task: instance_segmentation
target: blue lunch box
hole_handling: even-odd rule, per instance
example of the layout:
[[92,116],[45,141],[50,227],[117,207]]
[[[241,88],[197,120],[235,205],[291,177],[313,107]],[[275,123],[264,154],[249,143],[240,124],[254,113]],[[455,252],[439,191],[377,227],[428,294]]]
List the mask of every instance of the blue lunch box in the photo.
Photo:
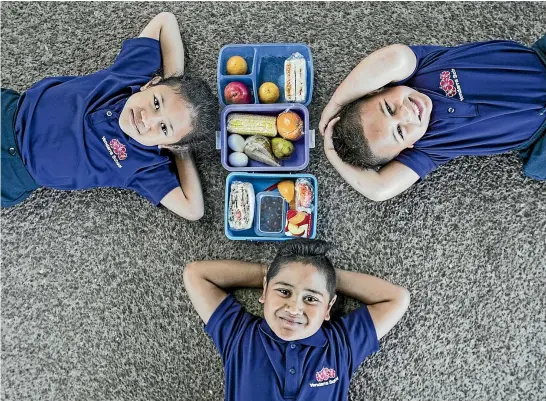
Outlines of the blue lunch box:
[[[221,150],[221,162],[225,169],[231,172],[226,179],[225,198],[225,235],[232,240],[265,241],[282,241],[298,238],[284,235],[285,215],[282,221],[283,228],[281,233],[264,233],[259,229],[260,209],[258,194],[285,179],[309,178],[314,190],[314,195],[310,238],[316,238],[318,198],[318,181],[313,175],[304,173],[290,174],[305,169],[309,162],[309,149],[315,147],[315,131],[309,128],[309,113],[307,107],[311,102],[314,82],[313,62],[310,47],[304,44],[291,43],[265,44],[228,44],[221,49],[218,58],[217,79],[218,95],[222,108],[220,130],[216,134],[216,149]],[[294,143],[294,152],[288,159],[280,160],[281,167],[269,166],[257,161],[249,160],[247,167],[234,167],[229,164],[229,155],[234,152],[227,146],[227,121],[231,112],[275,116],[287,110],[297,113],[304,123],[304,136]],[[253,185],[256,198],[253,226],[246,230],[231,230],[228,221],[231,183],[235,181],[248,182]],[[306,59],[307,94],[304,103],[287,103],[284,91],[284,61],[297,51]],[[245,83],[251,94],[251,104],[227,104],[224,94],[225,86],[234,81]],[[273,82],[279,87],[280,95],[277,102],[265,104],[259,102],[258,89],[263,82]],[[243,57],[248,65],[247,75],[228,75],[226,69],[227,59],[236,55]],[[284,211],[288,210],[288,205],[285,201]],[[276,187],[271,193],[278,194]]]
[[[232,105],[225,107],[221,114],[221,119],[220,130],[217,134],[217,141],[216,148],[221,150],[221,162],[225,169],[232,172],[236,171],[247,172],[258,172],[279,171],[283,172],[300,171],[306,168],[309,162],[309,149],[315,147],[315,131],[309,129],[309,116],[308,109],[303,105],[296,103],[288,104],[272,104]],[[275,116],[286,110],[289,110],[298,114],[304,123],[304,133],[303,137],[296,141],[292,142],[294,146],[294,151],[290,157],[279,161],[281,167],[270,166],[254,160],[249,159],[249,164],[245,167],[235,167],[230,165],[228,161],[229,155],[234,152],[227,146],[227,139],[230,134],[227,131],[227,119],[231,113],[246,113]],[[243,135],[244,139],[249,136]]]
[[[265,82],[273,82],[279,87],[280,96],[276,103],[287,103],[284,91],[284,63],[286,59],[296,52],[300,53],[306,60],[307,92],[305,101],[303,105],[307,106],[311,103],[314,79],[313,62],[310,47],[300,43],[279,43],[275,44],[231,44],[223,46],[219,54],[217,72],[217,78],[218,96],[223,107],[228,105],[224,96],[224,89],[228,83],[235,81],[244,83],[251,93],[251,103],[260,104],[257,94],[261,84]],[[247,63],[248,70],[246,75],[227,75],[226,66],[228,59],[236,55],[243,57]]]
[[[254,188],[255,194],[259,194],[280,181],[287,179],[294,180],[301,178],[307,178],[313,186],[313,205],[311,231],[309,238],[314,239],[316,236],[316,232],[318,213],[317,214],[318,204],[318,183],[316,177],[311,174],[302,173],[292,174],[271,174],[257,173],[231,172],[226,179],[225,196],[225,212],[224,219],[225,233],[226,237],[232,240],[267,241],[281,241],[290,240],[299,237],[292,237],[284,235],[276,236],[258,236],[256,233],[256,226],[259,222],[259,205],[257,201],[254,214],[253,227],[246,230],[232,230],[229,226],[228,220],[229,210],[229,199],[232,182],[237,181],[249,182]],[[275,189],[270,192],[278,194],[278,190]]]

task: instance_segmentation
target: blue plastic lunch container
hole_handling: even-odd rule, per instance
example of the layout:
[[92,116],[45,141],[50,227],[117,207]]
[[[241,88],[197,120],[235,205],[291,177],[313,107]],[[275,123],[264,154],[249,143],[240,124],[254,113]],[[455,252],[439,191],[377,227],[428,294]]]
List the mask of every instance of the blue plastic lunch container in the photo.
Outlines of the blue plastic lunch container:
[[[225,196],[225,208],[224,219],[225,233],[226,237],[232,240],[267,241],[282,241],[294,239],[298,237],[290,237],[285,235],[273,236],[268,235],[260,236],[256,234],[256,226],[259,222],[259,217],[258,198],[256,203],[253,227],[246,230],[232,230],[229,226],[228,220],[230,191],[232,182],[237,181],[250,182],[254,188],[255,194],[257,195],[279,182],[286,179],[295,180],[299,178],[307,178],[312,184],[314,189],[313,210],[311,214],[312,218],[311,231],[309,238],[314,239],[316,236],[317,227],[318,191],[318,183],[316,177],[311,174],[302,173],[292,174],[275,174],[255,173],[235,172],[229,174],[226,179]],[[278,194],[278,189],[273,189],[272,193]],[[283,218],[283,225],[285,221]]]
[[[220,51],[218,60],[217,77],[217,83],[219,99],[222,106],[227,106],[224,95],[224,90],[227,84],[234,81],[238,81],[244,83],[249,89],[251,93],[251,102],[255,104],[260,104],[257,94],[261,84],[265,82],[273,82],[280,88],[280,96],[277,103],[286,103],[284,88],[284,61],[294,53],[298,52],[305,58],[306,62],[307,78],[308,82],[306,99],[303,105],[307,106],[311,103],[312,97],[314,77],[313,62],[310,48],[307,45],[298,43],[290,44],[277,43],[279,44],[230,44],[223,47]],[[226,69],[226,65],[229,58],[236,55],[243,57],[247,63],[248,70],[246,75],[227,75]]]
[[[227,106],[221,113],[221,120],[219,136],[217,148],[221,150],[221,162],[225,169],[232,172],[235,171],[258,172],[278,171],[283,172],[300,171],[306,168],[309,162],[309,154],[310,148],[314,148],[315,144],[314,130],[309,130],[309,115],[308,110],[304,105],[296,103],[288,104],[243,104]],[[280,160],[280,167],[269,166],[257,161],[249,160],[247,167],[238,167],[230,166],[228,162],[229,156],[233,151],[227,146],[227,139],[229,135],[227,131],[227,119],[231,113],[251,113],[255,114],[276,116],[285,110],[289,110],[296,113],[302,118],[304,125],[304,136],[298,140],[293,142],[294,148],[294,152],[288,159]]]
[[[285,218],[282,219],[283,229],[280,233],[264,233],[259,228],[259,203],[261,199],[260,192],[285,179],[308,178],[313,186],[314,192],[311,232],[309,238],[316,238],[318,195],[318,182],[313,175],[304,173],[290,174],[305,169],[309,162],[309,149],[315,146],[315,132],[309,128],[309,113],[307,107],[311,102],[314,82],[312,54],[309,46],[303,44],[280,43],[276,44],[230,44],[223,47],[219,52],[217,75],[217,84],[220,103],[224,108],[221,114],[220,130],[217,134],[216,148],[221,150],[221,162],[225,169],[231,172],[226,179],[225,198],[225,235],[232,240],[267,241],[282,241],[297,238],[284,235]],[[304,122],[304,136],[294,143],[294,151],[291,157],[280,161],[281,167],[269,166],[253,160],[245,167],[234,167],[227,162],[232,151],[227,144],[227,119],[232,112],[276,116],[287,110],[297,113]],[[253,227],[247,230],[239,231],[230,229],[228,222],[230,189],[233,181],[251,182],[257,195]],[[307,92],[305,103],[286,103],[284,88],[284,61],[298,51],[306,60]],[[227,105],[223,94],[226,85],[234,81],[243,82],[251,91],[251,104],[237,104]],[[260,103],[257,95],[258,89],[263,82],[273,82],[279,87],[280,97],[276,103],[266,104]],[[227,75],[226,66],[228,59],[236,55],[243,57],[247,61],[248,70],[246,75]],[[279,194],[277,189],[272,189],[271,194]],[[287,202],[283,211],[289,210]]]

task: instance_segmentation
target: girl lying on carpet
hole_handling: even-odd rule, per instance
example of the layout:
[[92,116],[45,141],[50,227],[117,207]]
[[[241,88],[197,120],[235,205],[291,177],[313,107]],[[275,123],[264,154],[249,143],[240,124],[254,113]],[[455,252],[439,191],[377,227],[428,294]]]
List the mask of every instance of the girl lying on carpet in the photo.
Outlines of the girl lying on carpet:
[[11,90],[2,89],[1,100],[2,113],[1,190],[2,207],[14,206],[27,198],[33,190],[41,186],[66,190],[73,190],[100,187],[114,187],[132,189],[156,205],[160,203],[178,215],[190,220],[197,220],[203,215],[204,205],[200,181],[189,146],[202,136],[214,131],[217,119],[218,103],[207,84],[201,79],[184,75],[184,50],[176,17],[169,13],[162,13],[154,17],[138,37],[125,41],[117,58],[111,67],[86,76],[72,76],[50,77],[42,80],[20,95]]
[[404,191],[438,167],[461,155],[491,155],[518,149],[523,160],[525,175],[540,180],[546,180],[546,35],[530,48],[511,41],[495,41],[467,44],[455,47],[392,45],[372,53],[353,70],[336,90],[322,114],[319,128],[324,137],[324,147],[327,158],[342,177],[359,192],[370,199],[378,201],[389,199]]
[[[409,294],[407,290],[378,278],[364,274],[335,269],[326,255],[327,242],[299,239],[288,242],[281,248],[268,269],[262,264],[226,260],[193,262],[184,269],[184,281],[187,292],[197,312],[205,324],[205,330],[212,338],[221,354],[225,371],[225,400],[347,400],[350,379],[365,358],[379,349],[379,340],[401,319],[409,305]],[[264,319],[260,318],[244,311],[234,297],[226,292],[231,287],[263,287],[260,301],[264,306]],[[365,304],[343,317],[330,320],[330,311],[337,298],[336,290]]]

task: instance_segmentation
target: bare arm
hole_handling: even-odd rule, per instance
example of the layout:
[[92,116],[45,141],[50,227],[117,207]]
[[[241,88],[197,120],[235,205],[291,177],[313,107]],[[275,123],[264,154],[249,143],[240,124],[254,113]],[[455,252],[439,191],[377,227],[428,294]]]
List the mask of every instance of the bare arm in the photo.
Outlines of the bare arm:
[[319,125],[320,132],[323,136],[328,122],[338,114],[343,106],[352,102],[373,91],[381,88],[389,83],[405,79],[412,74],[416,66],[417,60],[415,54],[408,46],[399,44],[394,44],[375,51],[361,61],[350,73],[335,91],[329,102],[323,111]]
[[170,192],[161,200],[161,204],[181,217],[193,221],[198,220],[204,215],[204,200],[199,176],[192,156],[189,150],[182,150],[167,146],[174,155],[179,179],[181,186],[174,189]]
[[140,34],[140,37],[148,37],[160,41],[164,76],[168,77],[172,75],[182,75],[184,72],[184,50],[179,28],[176,18],[173,14],[166,12],[162,12],[153,18]]
[[258,288],[262,287],[264,278],[266,273],[266,266],[262,264],[228,260],[220,260],[216,261],[203,261],[193,262],[186,266],[183,275],[185,287],[191,301],[202,320],[206,325],[214,312],[227,295],[226,290],[230,288],[243,287],[249,287]]
[[402,287],[395,285],[377,277],[366,274],[336,269],[337,285],[337,291],[340,293],[355,299],[367,305],[375,327],[378,339],[382,338],[385,335],[395,326],[405,313],[409,305],[410,297],[409,291]]
[[329,122],[326,129],[324,137],[324,150],[328,160],[345,181],[361,194],[374,201],[383,201],[391,198],[405,191],[420,179],[419,175],[411,169],[398,161],[391,161],[384,166],[378,171],[371,169],[364,169],[358,168],[346,163],[339,157],[334,148],[332,141],[333,126],[339,121],[339,116]]

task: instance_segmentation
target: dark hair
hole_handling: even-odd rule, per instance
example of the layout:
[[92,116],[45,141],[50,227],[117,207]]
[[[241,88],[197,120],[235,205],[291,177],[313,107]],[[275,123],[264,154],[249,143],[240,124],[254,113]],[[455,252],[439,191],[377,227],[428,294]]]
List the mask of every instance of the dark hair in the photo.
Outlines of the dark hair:
[[219,120],[218,116],[219,108],[218,100],[214,95],[208,84],[201,78],[188,75],[174,75],[164,78],[160,71],[155,75],[161,79],[152,86],[163,85],[169,86],[173,91],[181,96],[188,104],[192,118],[192,130],[180,140],[176,145],[193,145],[197,142],[206,139],[207,136],[213,137]]
[[324,275],[326,279],[327,289],[330,295],[330,301],[335,294],[336,286],[336,277],[335,270],[329,258],[325,255],[330,247],[327,242],[320,240],[296,239],[288,242],[281,247],[268,269],[266,279],[267,284],[276,276],[286,263],[296,262],[313,265],[318,271]]
[[364,102],[369,96],[369,94],[343,107],[339,115],[340,119],[334,127],[332,138],[335,151],[343,161],[354,166],[365,168],[375,168],[389,161],[379,157],[374,154],[370,147],[369,141],[365,137],[364,130],[361,119],[361,109]]

